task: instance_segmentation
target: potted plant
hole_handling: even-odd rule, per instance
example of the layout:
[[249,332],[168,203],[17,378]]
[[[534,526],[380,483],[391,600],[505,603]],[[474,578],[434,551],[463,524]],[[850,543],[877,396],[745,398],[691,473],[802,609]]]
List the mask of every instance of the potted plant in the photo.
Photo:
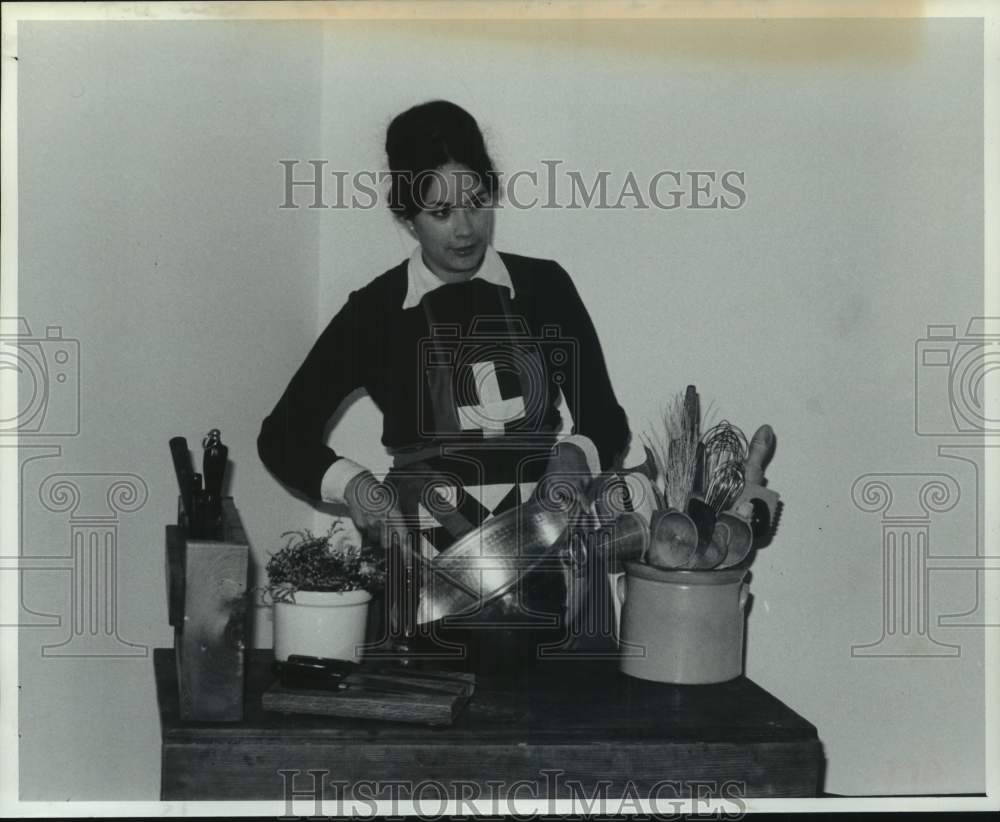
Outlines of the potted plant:
[[263,589],[265,601],[273,603],[275,660],[286,660],[290,654],[357,660],[365,638],[368,608],[372,595],[383,587],[385,578],[385,559],[379,549],[361,546],[356,531],[341,520],[336,520],[325,535],[317,536],[307,530],[286,532],[281,536],[288,539],[285,547],[270,556],[266,564],[268,583]]

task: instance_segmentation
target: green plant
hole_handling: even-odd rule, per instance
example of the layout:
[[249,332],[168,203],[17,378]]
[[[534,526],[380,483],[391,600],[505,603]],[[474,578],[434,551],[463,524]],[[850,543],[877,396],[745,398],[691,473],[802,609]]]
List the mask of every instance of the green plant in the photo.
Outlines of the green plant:
[[357,546],[345,538],[345,526],[336,520],[325,535],[317,536],[308,530],[284,532],[281,537],[288,539],[285,547],[270,555],[265,567],[269,582],[262,590],[266,598],[274,602],[294,602],[295,591],[345,592],[363,590],[375,593],[383,587],[385,579],[385,562],[383,553],[377,548]]

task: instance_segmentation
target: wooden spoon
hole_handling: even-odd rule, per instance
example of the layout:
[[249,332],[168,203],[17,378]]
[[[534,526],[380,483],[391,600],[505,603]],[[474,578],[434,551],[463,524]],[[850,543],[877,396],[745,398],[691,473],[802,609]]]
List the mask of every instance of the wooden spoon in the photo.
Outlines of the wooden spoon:
[[686,513],[671,509],[666,511],[655,511],[652,517],[650,542],[647,554],[649,564],[666,569],[674,569],[687,567],[698,548],[698,531],[694,522]]
[[722,539],[725,550],[725,554],[716,567],[721,568],[728,568],[737,565],[744,560],[749,553],[753,540],[753,533],[748,520],[736,514],[728,512],[724,512],[718,515],[717,527],[716,531]]

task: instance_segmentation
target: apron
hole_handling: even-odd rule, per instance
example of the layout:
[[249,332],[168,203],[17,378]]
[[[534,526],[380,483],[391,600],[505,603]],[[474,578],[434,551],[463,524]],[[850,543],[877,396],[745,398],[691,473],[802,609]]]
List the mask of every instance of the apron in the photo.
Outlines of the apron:
[[434,420],[422,433],[429,438],[417,447],[394,452],[394,464],[386,479],[393,487],[411,539],[423,559],[395,572],[408,575],[409,643],[417,656],[457,662],[469,669],[487,673],[509,672],[574,646],[573,620],[587,597],[588,580],[600,573],[582,560],[568,536],[537,569],[528,570],[513,589],[468,617],[460,615],[417,627],[412,615],[423,580],[421,568],[457,540],[494,517],[529,500],[547,465],[557,436],[542,426],[550,401],[550,386],[541,348],[528,334],[526,321],[513,315],[505,288],[500,290],[502,315],[479,318],[464,338],[454,327],[437,325],[426,298],[421,301],[429,329],[424,374],[427,410],[423,422]]

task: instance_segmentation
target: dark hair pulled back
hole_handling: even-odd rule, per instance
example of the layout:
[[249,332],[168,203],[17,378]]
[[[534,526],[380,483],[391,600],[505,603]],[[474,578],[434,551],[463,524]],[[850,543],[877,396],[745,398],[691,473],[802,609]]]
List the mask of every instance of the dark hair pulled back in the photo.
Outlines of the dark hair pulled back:
[[483,185],[494,199],[499,187],[498,175],[486,148],[484,138],[474,117],[458,105],[444,100],[435,100],[415,106],[395,116],[387,130],[385,147],[390,173],[389,208],[399,216],[411,218],[423,208],[426,190],[435,170],[448,163],[463,165],[474,173],[475,181],[470,190]]

